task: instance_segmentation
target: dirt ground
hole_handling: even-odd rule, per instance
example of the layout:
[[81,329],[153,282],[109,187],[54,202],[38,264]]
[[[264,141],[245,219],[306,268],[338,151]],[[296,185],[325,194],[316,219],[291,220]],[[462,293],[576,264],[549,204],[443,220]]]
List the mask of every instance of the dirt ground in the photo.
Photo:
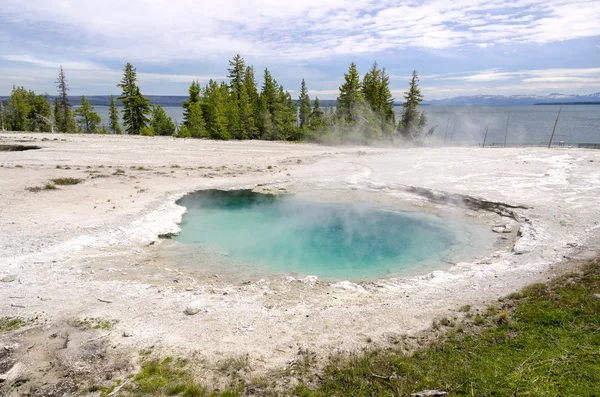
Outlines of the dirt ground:
[[[193,357],[209,366],[236,357],[247,357],[253,375],[284,367],[302,351],[309,350],[322,357],[340,350],[355,350],[417,336],[437,318],[453,315],[462,304],[482,305],[533,282],[543,281],[566,270],[570,259],[594,254],[600,236],[600,151],[577,149],[437,147],[433,148],[332,147],[278,142],[221,142],[160,137],[99,136],[0,133],[0,145],[37,145],[42,149],[21,151],[0,151],[0,318],[22,318],[21,329],[0,332],[0,393],[19,395],[35,385],[47,395],[59,395],[81,389],[75,375],[92,373],[109,378],[120,371],[135,370],[141,352]],[[277,274],[249,266],[235,267],[226,257],[199,255],[199,251],[158,236],[176,233],[185,210],[174,202],[187,193],[202,189],[248,189],[276,193],[288,192],[315,199],[364,201],[381,205],[409,207],[474,220],[494,236],[494,243],[449,265],[446,269],[372,280],[331,280],[293,273]],[[46,184],[57,178],[81,178],[81,183],[45,190]],[[184,313],[190,304],[198,311],[192,315]]]

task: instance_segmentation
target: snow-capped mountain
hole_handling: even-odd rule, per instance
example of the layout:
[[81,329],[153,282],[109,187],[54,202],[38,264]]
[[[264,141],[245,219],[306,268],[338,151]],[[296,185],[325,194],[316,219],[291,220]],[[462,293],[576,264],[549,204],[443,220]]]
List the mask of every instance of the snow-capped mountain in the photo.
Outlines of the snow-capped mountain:
[[600,103],[600,92],[587,95],[568,95],[557,93],[553,93],[547,96],[529,95],[513,95],[509,96],[495,95],[460,96],[456,97],[438,100],[424,100],[423,104],[433,105],[454,106],[479,105],[487,105],[491,106],[498,105],[527,105],[553,103],[564,103],[587,102]]

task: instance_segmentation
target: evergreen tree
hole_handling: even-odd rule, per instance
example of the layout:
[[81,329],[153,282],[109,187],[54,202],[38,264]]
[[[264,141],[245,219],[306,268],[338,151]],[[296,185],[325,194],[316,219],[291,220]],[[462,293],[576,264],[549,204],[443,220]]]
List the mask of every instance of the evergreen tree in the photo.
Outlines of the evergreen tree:
[[261,105],[260,120],[260,135],[262,139],[277,139],[277,114],[280,110],[280,107],[277,102],[278,92],[278,85],[271,75],[268,69],[265,67],[263,84],[260,96]]
[[310,116],[310,121],[309,126],[313,136],[323,133],[326,127],[325,114],[320,107],[320,100],[316,96],[314,103]]
[[33,106],[35,114],[34,118],[34,122],[36,126],[32,129],[35,131],[44,132],[50,132],[53,130],[52,111],[52,107],[49,98],[47,94],[43,95],[36,95],[35,97]]
[[201,138],[208,137],[208,134],[206,130],[206,125],[200,102],[191,102],[188,107],[188,114],[187,123],[183,125],[186,127],[185,134],[191,137],[197,138]]
[[63,121],[63,125],[64,129],[63,132],[72,133],[76,133],[78,132],[77,127],[76,125],[73,111],[69,108],[66,113],[65,118]]
[[64,125],[64,115],[62,111],[61,104],[58,98],[55,98],[54,103],[54,124],[58,132],[63,132],[62,129]]
[[206,125],[206,129],[210,137],[214,139],[228,139],[231,138],[227,129],[228,125],[228,121],[225,114],[226,110],[227,95],[224,96],[224,90],[219,86],[217,82],[211,79],[205,89],[205,98],[207,114],[205,114]]
[[152,108],[152,118],[150,124],[150,126],[153,131],[154,135],[167,136],[172,136],[175,132],[175,125],[173,121],[166,113],[163,108],[159,105],[154,105]]
[[277,126],[277,137],[273,139],[295,140],[299,140],[303,138],[297,126],[297,108],[292,99],[291,95],[281,86],[279,87],[277,102],[277,112],[273,114],[275,120],[274,122]]
[[248,66],[245,71],[244,78],[244,85],[248,100],[248,112],[241,116],[241,121],[248,133],[248,138],[258,138],[260,114],[260,109],[259,96],[256,84],[254,69],[252,66]]
[[109,117],[109,130],[114,134],[121,135],[122,133],[119,121],[119,111],[115,99],[113,95],[110,96]]
[[[393,105],[394,99],[391,94],[389,86],[389,76],[384,69],[379,69],[376,61],[367,74],[363,77],[362,89],[365,101],[375,116],[370,118],[373,120],[374,126],[373,133],[377,136],[382,135],[390,137],[395,127],[395,116],[393,110]],[[366,114],[364,117],[368,117]]]
[[300,129],[306,129],[309,127],[311,112],[311,104],[310,99],[306,85],[305,81],[306,80],[302,79],[300,92],[299,99],[299,125]]
[[60,132],[66,132],[71,133],[75,132],[75,123],[72,111],[71,110],[71,106],[68,99],[68,92],[69,88],[66,80],[66,76],[63,68],[60,65],[59,74],[56,82],[57,84],[58,98],[62,115],[59,119],[62,121],[59,125],[57,122],[57,127]]
[[8,129],[12,131],[27,131],[31,130],[31,124],[29,118],[31,110],[31,105],[29,99],[29,92],[23,87],[16,87],[14,85],[8,101],[6,113],[7,113],[7,121]]
[[192,81],[192,82],[189,88],[189,95],[188,100],[183,103],[183,122],[189,129],[188,121],[189,116],[190,118],[190,112],[189,107],[193,104],[200,104],[200,86],[198,81]]
[[[230,128],[233,137],[237,139],[246,139],[254,134],[255,130],[255,123],[254,119],[255,115],[254,105],[251,96],[257,92],[254,83],[253,69],[246,67],[245,62],[238,53],[233,59],[229,61],[230,68],[228,68],[230,84],[232,99],[232,107],[229,112]],[[247,70],[251,74],[250,78],[246,80],[246,74]]]
[[236,101],[239,101],[240,97],[243,87],[245,87],[244,82],[246,66],[244,60],[238,53],[233,59],[229,61],[230,68],[227,69],[229,72],[227,76],[230,80],[230,84],[231,90],[235,97]]
[[81,100],[81,106],[75,110],[75,114],[77,118],[76,121],[81,131],[85,133],[96,133],[101,120],[100,116],[94,112],[94,107],[90,105],[90,104],[86,97],[82,95]]
[[420,113],[417,109],[419,104],[424,99],[418,86],[419,79],[416,70],[414,70],[409,85],[409,90],[405,95],[405,102],[403,105],[402,117],[398,127],[400,133],[406,140],[411,140],[419,136],[422,132],[423,128],[426,124],[426,117],[424,113]]
[[130,63],[127,63],[124,70],[124,75],[118,87],[122,88],[122,94],[118,98],[123,105],[123,122],[126,132],[131,135],[139,135],[142,128],[147,126],[149,121],[148,116],[151,112],[150,107],[149,100],[141,94],[138,86],[136,85],[137,75],[136,71]]
[[347,124],[356,124],[359,118],[359,114],[358,114],[364,99],[358,71],[354,62],[351,62],[348,73],[344,74],[345,80],[344,84],[340,88],[339,96],[337,99],[337,104],[336,115],[338,119]]

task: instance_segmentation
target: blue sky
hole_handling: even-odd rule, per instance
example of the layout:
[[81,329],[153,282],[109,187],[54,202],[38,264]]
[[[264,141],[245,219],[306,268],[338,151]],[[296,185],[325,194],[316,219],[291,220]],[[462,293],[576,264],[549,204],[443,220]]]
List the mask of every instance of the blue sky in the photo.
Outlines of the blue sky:
[[395,96],[401,97],[413,68],[418,70],[425,99],[481,94],[586,94],[600,91],[600,0],[441,0],[419,1],[367,0],[223,0],[216,2],[189,0],[35,0],[1,0],[0,5],[0,95],[8,95],[14,83],[41,92],[56,93],[55,81],[59,66],[63,65],[73,95],[116,94],[124,63],[129,61],[137,68],[140,88],[144,94],[185,95],[192,80],[224,79],[228,60],[237,53],[256,68],[260,85],[263,67],[268,67],[278,82],[295,95],[304,76],[311,95],[326,99],[334,99],[350,62],[356,62],[362,75],[375,60],[391,74],[391,87]]

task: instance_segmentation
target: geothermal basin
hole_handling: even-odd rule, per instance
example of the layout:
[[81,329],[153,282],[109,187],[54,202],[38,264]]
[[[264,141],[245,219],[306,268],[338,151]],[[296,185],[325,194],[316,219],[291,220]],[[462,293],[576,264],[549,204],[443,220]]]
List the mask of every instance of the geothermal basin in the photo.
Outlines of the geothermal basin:
[[[340,350],[350,351],[415,338],[436,319],[461,315],[458,309],[467,304],[479,308],[522,287],[572,269],[572,259],[595,254],[600,232],[600,151],[580,149],[442,147],[432,148],[370,148],[334,147],[276,142],[221,142],[153,137],[103,136],[0,133],[0,145],[30,144],[41,147],[37,150],[0,152],[0,305],[3,315],[31,319],[21,336],[2,334],[0,344],[16,346],[15,357],[32,371],[59,356],[63,363],[78,363],[77,347],[100,335],[114,351],[134,356],[143,348],[167,355],[193,356],[210,363],[244,354],[256,374],[283,367],[305,348],[323,357]],[[367,217],[385,222],[396,216],[415,215],[417,221],[428,220],[420,234],[435,233],[435,242],[418,262],[422,271],[403,273],[401,267],[389,266],[395,245],[384,239],[389,257],[364,260],[369,263],[385,263],[384,268],[365,274],[350,273],[318,274],[320,268],[280,268],[292,255],[263,259],[231,252],[221,244],[185,243],[190,206],[181,199],[196,191],[249,191],[319,205],[306,211],[313,216],[325,209],[334,214],[347,203],[360,203],[352,211],[387,211],[386,217]],[[101,318],[114,323],[111,333],[72,327],[74,319]],[[56,178],[78,178],[83,182],[53,190],[31,191]],[[258,237],[272,230],[257,222],[250,228]],[[69,349],[61,349],[65,341],[48,336],[69,334]],[[468,239],[461,239],[454,222],[464,226]],[[192,316],[184,312],[193,301],[199,310]],[[402,230],[392,230],[401,241]],[[56,341],[56,350],[51,349],[48,341]],[[292,239],[293,233],[276,237]]]
[[[181,223],[181,232],[172,238],[184,244],[195,244],[199,251],[208,256],[215,251],[237,260],[237,266],[246,262],[266,272],[288,274],[294,273],[322,278],[347,279],[372,279],[404,275],[425,274],[437,269],[448,268],[453,263],[470,255],[484,255],[494,243],[494,237],[490,228],[467,219],[459,220],[413,209],[381,208],[361,202],[312,201],[291,196],[257,193],[250,190],[203,190],[186,195],[176,203],[187,208]],[[235,262],[224,265],[223,271],[231,271],[230,267],[237,267]]]

